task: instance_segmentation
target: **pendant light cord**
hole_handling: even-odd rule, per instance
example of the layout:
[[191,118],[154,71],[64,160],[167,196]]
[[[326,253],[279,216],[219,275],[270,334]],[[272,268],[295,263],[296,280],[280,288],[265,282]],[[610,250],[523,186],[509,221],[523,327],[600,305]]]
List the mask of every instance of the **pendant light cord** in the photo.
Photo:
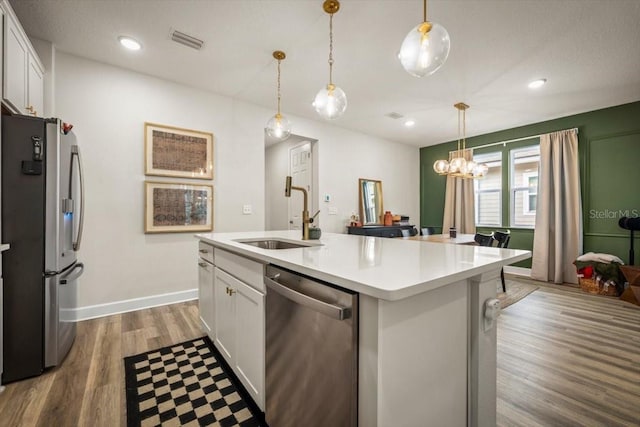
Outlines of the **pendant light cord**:
[[458,157],[461,157],[461,113],[459,109],[458,112],[458,140],[457,145]]
[[466,109],[463,109],[462,112],[463,121],[462,132],[462,142],[463,152],[463,156],[465,155],[464,151],[466,151]]
[[277,65],[277,111],[278,115],[280,115],[281,101],[281,96],[280,75],[281,73],[280,68],[281,60],[278,60]]
[[333,57],[332,53],[333,49],[333,13],[331,13],[330,16],[330,41],[329,60],[328,59],[329,66],[329,84],[332,85],[332,77]]
[[427,0],[424,0],[423,5],[423,22],[427,22]]

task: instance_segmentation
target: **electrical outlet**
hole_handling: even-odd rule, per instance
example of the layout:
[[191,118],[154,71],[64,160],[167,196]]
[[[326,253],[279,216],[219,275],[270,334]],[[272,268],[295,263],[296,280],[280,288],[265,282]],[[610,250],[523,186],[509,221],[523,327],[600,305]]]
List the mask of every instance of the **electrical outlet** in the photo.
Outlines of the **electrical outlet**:
[[329,215],[337,215],[338,210],[337,207],[329,207],[328,212]]
[[243,205],[243,213],[244,215],[248,215],[252,214],[252,205],[248,204],[247,205]]

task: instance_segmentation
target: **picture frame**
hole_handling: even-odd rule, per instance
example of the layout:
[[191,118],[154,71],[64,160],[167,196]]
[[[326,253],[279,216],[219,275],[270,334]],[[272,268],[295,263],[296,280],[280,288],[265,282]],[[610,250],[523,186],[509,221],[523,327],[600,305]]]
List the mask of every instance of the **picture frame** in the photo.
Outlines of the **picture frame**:
[[144,186],[145,200],[144,233],[163,233],[209,231],[213,231],[213,186],[211,185],[176,182],[161,182],[145,181]]
[[146,122],[144,126],[145,144],[145,175],[198,179],[213,179],[213,134],[206,132]]

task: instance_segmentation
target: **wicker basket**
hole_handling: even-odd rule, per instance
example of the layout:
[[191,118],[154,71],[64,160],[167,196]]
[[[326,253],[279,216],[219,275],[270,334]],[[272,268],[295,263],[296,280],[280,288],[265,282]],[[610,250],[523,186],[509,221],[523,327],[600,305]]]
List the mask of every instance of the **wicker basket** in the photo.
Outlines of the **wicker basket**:
[[595,277],[590,278],[586,278],[578,276],[579,283],[582,290],[589,293],[610,296],[618,296],[618,292],[615,285],[604,286],[604,281],[599,284]]
[[582,291],[593,294],[599,294],[600,292],[599,286],[595,279],[596,278],[587,278],[578,276],[578,280]]
[[619,294],[616,286],[615,285],[611,285],[607,286],[601,285],[600,288],[600,292],[598,292],[602,295],[611,296],[619,296]]

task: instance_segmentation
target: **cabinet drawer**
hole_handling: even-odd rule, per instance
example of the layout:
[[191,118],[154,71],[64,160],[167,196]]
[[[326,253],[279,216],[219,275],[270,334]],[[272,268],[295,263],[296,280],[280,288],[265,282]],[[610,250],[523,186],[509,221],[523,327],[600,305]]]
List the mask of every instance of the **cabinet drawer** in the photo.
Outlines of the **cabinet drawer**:
[[215,247],[215,262],[216,266],[249,285],[261,292],[265,292],[265,287],[263,278],[264,274],[264,264],[249,259]]
[[200,241],[199,240],[198,251],[199,257],[200,257],[208,261],[213,264],[215,264],[214,259],[214,250],[213,246],[204,242]]

